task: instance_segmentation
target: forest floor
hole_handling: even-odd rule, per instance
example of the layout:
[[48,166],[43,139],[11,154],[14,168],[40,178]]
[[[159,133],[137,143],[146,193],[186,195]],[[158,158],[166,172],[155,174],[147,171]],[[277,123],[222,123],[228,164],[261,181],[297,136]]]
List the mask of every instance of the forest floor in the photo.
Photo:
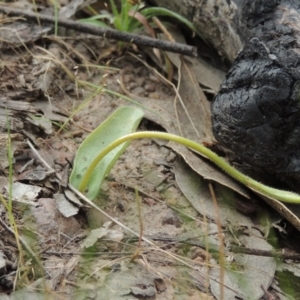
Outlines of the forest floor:
[[[168,131],[211,145],[215,143],[211,130],[209,102],[224,77],[224,72],[210,66],[204,62],[169,54],[169,59],[174,65],[172,72],[164,67],[163,55],[149,49],[141,49],[105,39],[60,28],[57,36],[44,34],[45,29],[24,21],[3,18],[3,28],[1,36],[0,121],[1,134],[0,163],[1,175],[0,180],[2,196],[0,204],[1,217],[0,260],[0,299],[220,299],[247,298],[251,292],[252,299],[287,299],[274,276],[279,264],[273,257],[243,254],[231,249],[235,246],[272,252],[275,243],[269,234],[280,217],[270,212],[270,208],[260,204],[257,197],[235,182],[205,159],[183,147],[159,140],[146,139],[133,141],[115,164],[102,186],[99,196],[94,202],[112,218],[106,217],[80,200],[67,187],[73,161],[79,147],[86,137],[120,106],[140,107],[146,114],[138,130]],[[132,230],[135,235],[112,221],[117,220]],[[288,264],[281,263],[281,270],[288,270]],[[293,263],[291,273],[296,273],[297,265]],[[173,81],[168,79],[172,73]]]

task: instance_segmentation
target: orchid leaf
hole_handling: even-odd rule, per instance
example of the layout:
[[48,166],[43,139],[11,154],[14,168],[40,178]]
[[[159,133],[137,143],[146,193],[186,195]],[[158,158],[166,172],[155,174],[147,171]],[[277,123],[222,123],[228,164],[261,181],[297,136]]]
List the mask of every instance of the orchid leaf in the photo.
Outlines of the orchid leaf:
[[92,132],[83,142],[80,146],[75,157],[73,170],[70,176],[70,184],[81,191],[85,193],[90,200],[94,200],[98,194],[102,183],[105,177],[121,154],[123,153],[128,145],[128,143],[125,143],[117,147],[103,158],[96,166],[88,176],[89,179],[83,190],[80,189],[81,183],[88,170],[90,165],[102,150],[119,138],[130,133],[135,132],[143,116],[143,111],[140,109],[132,107],[120,107],[107,119]]

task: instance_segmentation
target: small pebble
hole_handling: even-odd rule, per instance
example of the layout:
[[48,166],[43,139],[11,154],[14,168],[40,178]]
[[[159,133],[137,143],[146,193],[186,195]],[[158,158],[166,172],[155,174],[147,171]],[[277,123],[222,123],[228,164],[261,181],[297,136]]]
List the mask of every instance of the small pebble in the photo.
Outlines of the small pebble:
[[169,224],[169,225],[173,225],[177,228],[180,228],[181,226],[181,222],[177,214],[172,210],[168,210],[168,211],[165,216],[164,216],[162,221],[162,225]]
[[156,90],[156,86],[152,83],[147,83],[146,85],[145,83],[144,89],[148,92],[154,92]]

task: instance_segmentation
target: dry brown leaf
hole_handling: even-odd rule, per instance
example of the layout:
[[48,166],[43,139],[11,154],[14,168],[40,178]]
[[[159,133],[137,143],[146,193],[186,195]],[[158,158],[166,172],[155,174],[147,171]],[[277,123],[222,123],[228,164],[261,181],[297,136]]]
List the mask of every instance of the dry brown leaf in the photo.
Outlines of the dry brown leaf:
[[178,72],[180,72],[178,76],[180,81],[179,86],[179,94],[181,99],[176,98],[175,107],[178,120],[178,127],[181,135],[195,141],[201,143],[205,142],[210,144],[215,141],[212,131],[211,115],[210,104],[199,85],[191,68],[190,64],[187,63],[185,58],[182,57]]
[[[195,58],[191,57],[184,57],[185,61],[189,66],[192,71],[194,76],[198,83],[206,87],[211,89],[213,92],[217,93],[222,82],[225,78],[226,73],[218,69],[209,64],[199,57]],[[168,29],[170,33],[177,43],[186,43],[185,38],[182,33],[182,32],[169,26]],[[173,64],[179,69],[181,64],[181,60],[180,55],[176,54],[177,53],[166,52],[166,54]],[[161,34],[157,36],[165,40],[165,35]]]
[[[200,143],[206,142],[210,142],[214,140],[211,129],[207,111],[209,103],[205,103],[206,99],[199,86],[194,85],[193,88],[197,90],[188,94],[183,93],[182,98],[183,103],[186,103],[188,108],[197,112],[197,114],[189,111],[191,119],[187,121],[185,120],[189,119],[180,112],[180,119],[176,119],[176,115],[174,107],[174,98],[166,98],[162,101],[143,97],[139,97],[129,92],[125,87],[121,77],[121,86],[124,92],[125,93],[134,100],[140,103],[145,108],[145,118],[146,118],[160,125],[169,133],[180,135],[180,130],[178,126],[179,121],[184,132],[184,137],[192,139]],[[187,163],[191,166],[193,170],[206,179],[212,180],[230,188],[248,198],[248,191],[223,172],[217,167],[213,165],[205,159],[200,157],[188,149],[180,145],[172,143],[167,144],[175,151],[182,156]],[[184,80],[181,89],[188,88],[188,84]],[[192,129],[191,121],[196,129]],[[178,107],[177,111],[180,110],[184,109]],[[198,116],[206,116],[202,118]],[[201,98],[204,103],[201,103]]]

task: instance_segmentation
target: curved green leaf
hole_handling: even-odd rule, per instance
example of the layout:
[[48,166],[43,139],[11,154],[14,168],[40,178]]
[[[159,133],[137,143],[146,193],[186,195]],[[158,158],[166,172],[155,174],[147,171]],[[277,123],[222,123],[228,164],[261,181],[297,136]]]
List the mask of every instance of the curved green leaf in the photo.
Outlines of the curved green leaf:
[[[232,166],[223,158],[218,155],[208,148],[191,140],[176,135],[163,132],[142,131],[129,134],[126,136],[121,137],[105,148],[95,159],[90,165],[89,168],[91,171],[108,155],[117,147],[132,140],[144,138],[157,138],[172,141],[183,145],[191,149],[196,151],[203,156],[206,157],[234,178],[257,193],[272,199],[273,200],[275,199],[280,201],[289,203],[300,204],[300,195],[296,193],[277,189],[267,186],[243,174]],[[90,178],[88,172],[82,182],[82,190],[87,185]]]
[[92,18],[85,18],[87,19],[83,19],[79,20],[80,22],[92,25],[101,27],[105,28],[109,28],[111,26],[109,26],[105,23],[101,21],[98,20],[100,19]]
[[161,16],[166,17],[170,17],[175,19],[180,22],[184,24],[190,29],[196,33],[199,37],[203,38],[201,32],[197,29],[195,25],[187,19],[179,14],[176,13],[165,8],[159,7],[152,7],[141,10],[140,13],[142,14],[148,19],[155,16],[156,17]]
[[[143,111],[140,109],[132,107],[120,107],[107,119],[90,134],[83,142],[80,146],[75,157],[73,170],[70,176],[70,184],[79,189],[82,179],[91,163],[103,149],[119,138],[130,133],[134,132],[137,128],[143,116]],[[85,188],[86,195],[91,201],[97,197],[102,182],[116,161],[129,144],[125,143],[116,148],[107,155],[96,167],[90,175],[89,180]]]

